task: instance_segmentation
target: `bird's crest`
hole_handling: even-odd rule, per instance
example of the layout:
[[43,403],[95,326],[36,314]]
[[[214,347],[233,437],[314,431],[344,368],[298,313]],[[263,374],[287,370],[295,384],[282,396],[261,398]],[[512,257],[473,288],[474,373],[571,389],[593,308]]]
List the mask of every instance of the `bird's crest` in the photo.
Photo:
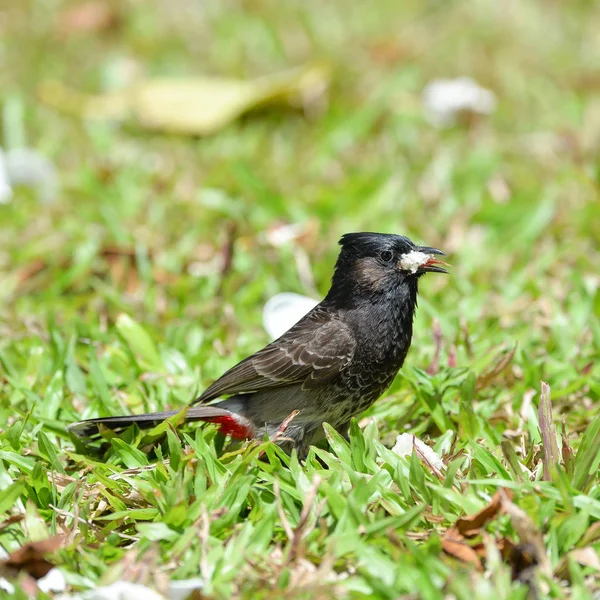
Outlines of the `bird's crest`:
[[339,242],[343,249],[358,255],[368,255],[383,248],[392,246],[401,251],[408,251],[414,247],[413,242],[407,237],[394,234],[387,234],[371,232],[357,232],[355,233],[348,233],[342,236]]

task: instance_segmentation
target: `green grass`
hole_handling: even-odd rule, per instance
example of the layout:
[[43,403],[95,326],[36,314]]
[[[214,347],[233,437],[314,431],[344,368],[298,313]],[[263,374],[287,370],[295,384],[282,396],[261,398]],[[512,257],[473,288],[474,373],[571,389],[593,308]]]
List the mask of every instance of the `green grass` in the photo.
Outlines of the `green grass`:
[[[9,553],[27,542],[67,532],[66,544],[52,557],[75,591],[145,572],[143,582],[160,588],[165,578],[202,577],[210,598],[527,598],[527,572],[512,580],[515,558],[502,558],[497,545],[531,543],[512,513],[498,515],[484,526],[485,570],[480,572],[442,551],[443,535],[459,518],[482,509],[500,486],[511,489],[514,503],[529,515],[531,536],[542,536],[549,567],[534,578],[541,597],[591,597],[600,591],[600,577],[573,549],[600,549],[600,440],[599,147],[598,75],[600,7],[591,2],[504,4],[491,2],[285,2],[120,2],[120,29],[57,39],[56,22],[63,3],[28,0],[4,8],[0,25],[0,102],[23,110],[22,123],[4,123],[4,145],[22,135],[57,164],[64,188],[54,204],[41,205],[25,189],[0,210],[0,545]],[[448,251],[452,275],[423,279],[412,351],[390,390],[352,429],[350,444],[329,431],[330,448],[311,451],[305,466],[270,444],[233,451],[208,427],[172,431],[154,454],[133,431],[98,458],[82,455],[65,433],[66,424],[83,417],[181,407],[230,366],[268,341],[260,323],[263,302],[275,292],[325,293],[341,233],[362,230],[397,232]],[[258,76],[315,59],[331,62],[334,74],[327,107],[308,118],[290,111],[260,112],[206,139],[152,135],[130,126],[81,122],[38,103],[37,85],[52,78],[90,93],[107,88],[118,57],[132,57],[147,74]],[[437,131],[422,118],[419,93],[430,79],[467,74],[495,92],[500,104],[490,120]],[[537,410],[542,380],[550,384],[552,417],[559,434],[558,462],[544,478],[542,437]],[[448,466],[440,478],[416,456],[401,459],[390,451],[398,432],[412,431],[442,454]],[[302,223],[307,233],[301,240],[279,249],[268,245],[264,232],[278,222]],[[435,354],[434,319],[443,332],[438,372],[427,374]],[[233,230],[235,239],[232,266],[222,275],[222,257]],[[315,284],[298,265],[305,255],[309,259]],[[507,199],[495,192],[498,180],[510,191]],[[116,246],[131,253],[117,256],[106,251]],[[20,513],[25,518],[6,526],[6,518]]]

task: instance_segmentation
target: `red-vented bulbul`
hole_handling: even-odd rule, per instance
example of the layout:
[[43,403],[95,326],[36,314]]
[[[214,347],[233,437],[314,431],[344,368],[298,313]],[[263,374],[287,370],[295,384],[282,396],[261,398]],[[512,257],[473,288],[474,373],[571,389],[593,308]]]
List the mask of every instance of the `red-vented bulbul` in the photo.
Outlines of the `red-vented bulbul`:
[[[441,250],[416,245],[405,236],[364,232],[346,234],[340,239],[341,250],[336,264],[331,287],[326,298],[279,338],[230,369],[193,402],[186,415],[186,421],[206,421],[218,424],[222,432],[238,439],[276,437],[286,419],[295,411],[299,411],[277,441],[288,449],[295,447],[302,457],[310,446],[324,437],[323,423],[327,422],[342,434],[346,434],[351,418],[366,410],[389,386],[405,360],[411,341],[419,278],[427,272],[446,273],[437,257],[444,254]],[[138,415],[90,419],[69,425],[69,429],[82,438],[98,432],[98,424],[117,431],[135,423],[141,428],[151,427],[179,411],[167,411]],[[200,406],[222,396],[227,398],[207,406]]]

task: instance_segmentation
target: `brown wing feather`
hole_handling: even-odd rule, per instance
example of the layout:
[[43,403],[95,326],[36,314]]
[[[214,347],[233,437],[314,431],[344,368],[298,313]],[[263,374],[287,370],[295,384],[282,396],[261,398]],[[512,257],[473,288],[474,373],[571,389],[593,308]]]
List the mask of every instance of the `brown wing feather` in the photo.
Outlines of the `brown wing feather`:
[[310,388],[333,378],[348,365],[354,354],[356,342],[349,327],[333,317],[324,309],[317,307],[302,319],[281,337],[253,355],[234,366],[208,388],[195,402],[206,402],[221,396],[248,393],[302,383],[304,388]]

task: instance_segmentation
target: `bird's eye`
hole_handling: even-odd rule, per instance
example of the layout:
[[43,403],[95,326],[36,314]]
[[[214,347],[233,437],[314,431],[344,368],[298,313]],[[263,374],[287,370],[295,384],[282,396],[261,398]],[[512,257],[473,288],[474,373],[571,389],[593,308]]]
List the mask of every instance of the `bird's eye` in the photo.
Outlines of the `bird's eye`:
[[393,258],[393,254],[390,250],[385,250],[380,253],[380,257],[382,261],[386,262],[390,262]]

